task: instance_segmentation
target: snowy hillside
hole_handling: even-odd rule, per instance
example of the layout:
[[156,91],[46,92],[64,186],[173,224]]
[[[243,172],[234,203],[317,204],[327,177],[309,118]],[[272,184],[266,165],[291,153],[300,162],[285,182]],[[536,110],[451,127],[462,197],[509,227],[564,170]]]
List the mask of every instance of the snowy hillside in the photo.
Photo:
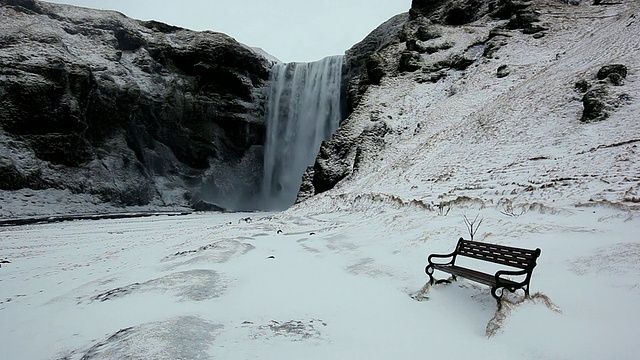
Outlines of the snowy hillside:
[[[481,58],[464,71],[453,72],[437,83],[418,81],[415,73],[383,78],[380,86],[371,86],[349,121],[355,129],[383,121],[392,130],[361,159],[355,172],[332,189],[280,213],[211,214],[119,220],[89,221],[0,228],[0,347],[3,359],[431,359],[636,359],[640,350],[636,337],[640,314],[640,122],[640,2],[626,1],[616,5],[598,6],[543,2],[540,19],[551,28],[541,39],[515,31],[492,58]],[[521,292],[508,296],[500,313],[487,287],[465,280],[426,289],[424,269],[428,254],[451,252],[460,236],[469,237],[462,217],[483,219],[475,240],[543,250],[531,282],[532,299],[523,299]],[[625,64],[629,72],[622,86],[606,85],[614,95],[628,99],[603,122],[582,123],[582,95],[574,87],[580,79],[596,85],[598,69],[607,64]],[[471,45],[489,28],[482,22],[448,30],[447,36],[460,47]],[[503,64],[511,70],[509,76],[498,78],[495,71]]]

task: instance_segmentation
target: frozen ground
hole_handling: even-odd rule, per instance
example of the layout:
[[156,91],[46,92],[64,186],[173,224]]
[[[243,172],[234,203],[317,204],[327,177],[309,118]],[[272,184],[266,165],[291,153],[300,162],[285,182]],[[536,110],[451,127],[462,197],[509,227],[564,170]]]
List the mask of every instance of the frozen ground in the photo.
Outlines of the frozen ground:
[[[119,220],[87,221],[0,228],[0,347],[3,359],[292,359],[411,359],[418,358],[473,359],[638,359],[637,324],[640,320],[640,211],[638,203],[640,184],[640,100],[640,5],[635,1],[612,6],[545,7],[541,15],[552,29],[540,40],[514,32],[508,44],[496,53],[500,59],[482,60],[463,73],[434,84],[414,82],[411,75],[385,80],[381,86],[371,88],[361,108],[353,116],[364,122],[383,118],[394,131],[385,138],[386,147],[336,188],[281,213],[211,214]],[[462,216],[483,218],[476,240],[543,250],[530,286],[538,298],[507,307],[499,314],[488,288],[463,280],[420,292],[427,279],[423,271],[428,254],[450,252],[460,236],[468,237]],[[630,71],[624,85],[613,90],[629,94],[633,101],[619,108],[606,122],[581,124],[581,102],[572,85],[579,79],[593,80],[600,66],[612,63],[625,63]],[[513,70],[507,78],[497,79],[494,70],[505,63]],[[473,33],[471,26],[461,32],[459,41]],[[520,295],[509,297],[516,304]]]

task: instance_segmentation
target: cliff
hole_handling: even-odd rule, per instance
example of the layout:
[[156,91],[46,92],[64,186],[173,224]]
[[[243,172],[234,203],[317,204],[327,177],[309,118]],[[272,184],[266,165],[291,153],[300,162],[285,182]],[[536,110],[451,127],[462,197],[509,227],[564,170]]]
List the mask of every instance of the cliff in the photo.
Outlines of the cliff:
[[[116,12],[94,10],[29,0],[0,0],[0,188],[7,217],[7,204],[39,191],[54,194],[50,206],[74,202],[76,198],[110,207],[147,206],[170,207],[201,206],[203,200],[233,209],[241,199],[233,198],[227,194],[249,193],[258,187],[261,175],[264,130],[263,115],[264,89],[268,80],[271,63],[261,55],[223,34],[212,32],[196,32],[152,21],[136,21]],[[83,210],[65,208],[62,212]]]

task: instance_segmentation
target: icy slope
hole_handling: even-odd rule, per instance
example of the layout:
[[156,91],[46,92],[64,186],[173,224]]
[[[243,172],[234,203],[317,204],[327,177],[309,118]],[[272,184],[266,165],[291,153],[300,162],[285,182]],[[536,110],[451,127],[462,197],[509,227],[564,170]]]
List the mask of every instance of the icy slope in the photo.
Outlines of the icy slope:
[[[551,3],[543,8],[541,19],[552,28],[541,40],[514,31],[507,44],[495,53],[496,59],[482,59],[461,74],[455,73],[435,84],[414,82],[414,74],[385,79],[380,87],[372,87],[365,98],[365,105],[358,109],[351,122],[362,123],[384,122],[393,130],[384,138],[385,148],[373,157],[364,157],[356,174],[328,196],[338,193],[353,197],[361,193],[394,195],[435,205],[461,197],[470,197],[486,205],[543,203],[555,206],[608,201],[625,206],[634,206],[638,201],[640,162],[637,146],[640,142],[639,102],[640,26],[638,19],[638,3],[631,2],[617,6],[564,6]],[[595,84],[595,75],[602,66],[613,63],[624,63],[630,70],[624,85],[611,89],[631,96],[631,102],[621,107],[606,121],[586,124],[579,121],[582,115],[581,95],[573,87],[581,78]],[[483,31],[470,26],[458,28],[449,39],[463,44],[469,33]],[[496,78],[496,68],[506,64],[512,71],[507,78]]]

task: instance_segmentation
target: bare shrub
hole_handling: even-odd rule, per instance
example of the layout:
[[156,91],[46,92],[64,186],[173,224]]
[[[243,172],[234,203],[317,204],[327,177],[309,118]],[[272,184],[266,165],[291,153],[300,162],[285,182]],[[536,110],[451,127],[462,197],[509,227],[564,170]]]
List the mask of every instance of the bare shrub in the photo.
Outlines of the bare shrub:
[[469,220],[469,218],[465,215],[467,214],[463,214],[464,223],[465,223],[468,232],[470,236],[470,240],[473,240],[475,235],[477,232],[484,219],[485,218],[482,218],[478,219],[479,215],[478,213],[475,218],[473,220]]

